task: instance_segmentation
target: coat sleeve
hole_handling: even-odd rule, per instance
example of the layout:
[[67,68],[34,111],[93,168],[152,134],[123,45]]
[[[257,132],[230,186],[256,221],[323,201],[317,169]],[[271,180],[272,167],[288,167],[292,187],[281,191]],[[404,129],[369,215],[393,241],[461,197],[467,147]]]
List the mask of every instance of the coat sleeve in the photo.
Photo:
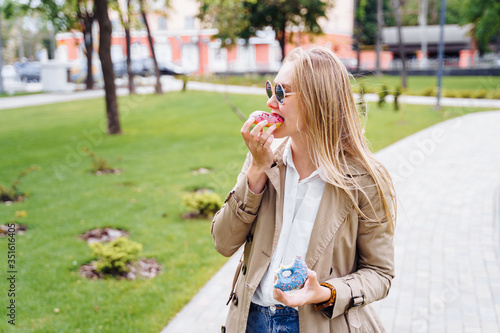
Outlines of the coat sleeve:
[[[358,216],[359,223],[356,243],[357,253],[357,270],[349,275],[327,281],[335,287],[337,293],[334,307],[323,311],[323,314],[329,318],[333,318],[344,313],[353,305],[353,297],[362,296],[355,298],[362,306],[384,298],[388,295],[391,285],[391,281],[394,277],[394,255],[393,234],[391,230],[374,182],[371,177],[365,175],[362,186],[367,195],[360,193],[359,207],[366,217]],[[381,223],[377,220],[377,216],[382,217]],[[390,204],[390,196],[387,196]],[[395,211],[393,206],[391,212]]]
[[246,240],[248,234],[257,215],[261,203],[262,197],[267,188],[267,184],[261,193],[257,194],[253,193],[249,188],[246,173],[252,161],[252,155],[248,153],[247,158],[239,175],[235,186],[226,197],[225,202],[221,209],[216,213],[212,222],[211,232],[216,250],[223,255],[228,257],[235,253],[238,249]]

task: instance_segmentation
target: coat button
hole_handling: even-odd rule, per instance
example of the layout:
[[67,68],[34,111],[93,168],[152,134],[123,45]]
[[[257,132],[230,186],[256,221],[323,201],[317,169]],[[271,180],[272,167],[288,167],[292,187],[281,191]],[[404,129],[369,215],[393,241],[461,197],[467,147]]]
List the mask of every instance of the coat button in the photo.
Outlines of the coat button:
[[247,269],[246,265],[243,265],[241,269],[242,269],[243,276],[244,275],[246,275]]
[[221,333],[225,333],[226,331],[225,326],[221,326]]
[[233,303],[236,307],[238,304],[238,299],[237,295],[234,295],[233,298]]

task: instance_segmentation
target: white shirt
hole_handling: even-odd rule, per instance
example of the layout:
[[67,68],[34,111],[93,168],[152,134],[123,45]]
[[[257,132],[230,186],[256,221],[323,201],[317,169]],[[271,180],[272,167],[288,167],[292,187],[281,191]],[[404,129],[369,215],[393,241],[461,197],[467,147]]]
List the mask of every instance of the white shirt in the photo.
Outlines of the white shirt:
[[319,170],[314,171],[309,177],[301,180],[299,175],[294,165],[291,150],[291,140],[288,140],[283,155],[283,161],[287,168],[286,171],[284,204],[283,209],[283,222],[278,243],[270,264],[259,285],[253,297],[252,302],[262,306],[270,306],[280,303],[273,298],[274,280],[275,273],[279,270],[281,264],[287,266],[293,263],[296,256],[300,256],[305,260],[313,227],[326,182],[320,176]]

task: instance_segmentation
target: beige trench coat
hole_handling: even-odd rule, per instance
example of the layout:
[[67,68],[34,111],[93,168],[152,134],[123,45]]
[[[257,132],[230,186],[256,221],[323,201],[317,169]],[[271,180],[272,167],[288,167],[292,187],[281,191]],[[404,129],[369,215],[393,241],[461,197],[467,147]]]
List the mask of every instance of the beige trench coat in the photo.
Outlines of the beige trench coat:
[[[316,272],[319,282],[328,282],[337,289],[337,297],[333,311],[316,312],[311,304],[299,307],[300,333],[345,332],[381,332],[385,331],[377,315],[370,304],[387,296],[394,273],[393,235],[387,231],[387,222],[380,223],[375,221],[361,219],[348,196],[340,189],[330,184],[326,184],[313,229],[306,257],[307,266]],[[225,256],[231,256],[244,244],[244,253],[235,276],[236,286],[230,296],[231,303],[225,327],[225,332],[234,333],[245,333],[249,308],[253,295],[270,263],[273,252],[276,248],[282,224],[284,191],[286,165],[283,164],[282,158],[285,142],[275,152],[275,164],[267,171],[268,179],[265,189],[258,195],[251,192],[248,187],[246,173],[252,159],[249,153],[234,188],[228,195],[222,208],[215,216],[212,223],[212,235],[216,250]],[[350,176],[356,177],[370,197],[375,208],[380,211],[379,216],[384,216],[381,209],[371,177],[365,173],[353,168]],[[366,198],[355,191],[361,210],[370,218],[375,216]]]

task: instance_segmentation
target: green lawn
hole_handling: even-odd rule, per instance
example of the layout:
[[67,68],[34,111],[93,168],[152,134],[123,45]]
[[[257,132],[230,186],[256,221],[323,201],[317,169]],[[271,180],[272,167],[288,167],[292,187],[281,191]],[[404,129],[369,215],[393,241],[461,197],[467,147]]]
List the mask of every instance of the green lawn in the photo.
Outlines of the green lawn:
[[[239,131],[242,123],[225,103],[221,94],[189,91],[147,96],[121,97],[119,103],[124,134],[117,136],[103,135],[104,99],[90,100],[0,111],[0,184],[9,185],[20,171],[32,165],[39,165],[42,169],[23,178],[19,188],[30,193],[30,197],[24,202],[0,206],[0,221],[5,224],[13,220],[16,211],[25,210],[29,216],[15,219],[28,225],[28,233],[16,237],[17,268],[16,295],[17,314],[16,330],[7,324],[6,315],[0,322],[0,331],[53,332],[159,332],[223,264],[226,260],[214,251],[210,233],[210,222],[201,220],[184,221],[179,217],[185,211],[181,204],[181,195],[196,187],[210,187],[223,198],[233,185],[246,153]],[[155,256],[163,266],[162,274],[151,280],[121,281],[87,281],[77,274],[78,267],[92,259],[89,246],[77,236],[87,230],[106,226],[119,227],[130,231],[130,239],[143,244],[145,257]],[[367,134],[375,150],[442,120],[476,110],[448,109],[443,113],[434,111],[431,107],[407,106],[396,114],[388,104],[383,110],[370,103],[368,115]],[[122,169],[122,174],[97,176],[89,173],[90,159],[82,153],[82,146],[88,146],[99,156],[107,158],[112,166]],[[230,95],[229,99],[246,113],[265,107],[265,97]],[[1,272],[7,272],[6,239],[0,239],[2,251]],[[7,281],[3,277],[0,281],[3,303],[7,307]],[[193,175],[192,170],[201,167],[213,168],[212,174]]]
[[[444,76],[442,85],[444,96],[451,97],[478,98],[485,98],[500,99],[500,77],[496,76]],[[358,93],[360,84],[364,84],[367,93],[376,93],[384,89],[384,84],[391,95],[400,83],[400,76],[395,76],[385,75],[380,77],[372,76],[357,77],[352,79],[353,89]],[[253,74],[248,74],[239,76],[213,76],[193,77],[189,79],[224,84],[264,87],[265,80],[274,80],[275,75],[271,75],[261,76]],[[435,76],[409,76],[407,79],[408,88],[405,94],[416,95],[435,95],[434,89],[437,83]]]

